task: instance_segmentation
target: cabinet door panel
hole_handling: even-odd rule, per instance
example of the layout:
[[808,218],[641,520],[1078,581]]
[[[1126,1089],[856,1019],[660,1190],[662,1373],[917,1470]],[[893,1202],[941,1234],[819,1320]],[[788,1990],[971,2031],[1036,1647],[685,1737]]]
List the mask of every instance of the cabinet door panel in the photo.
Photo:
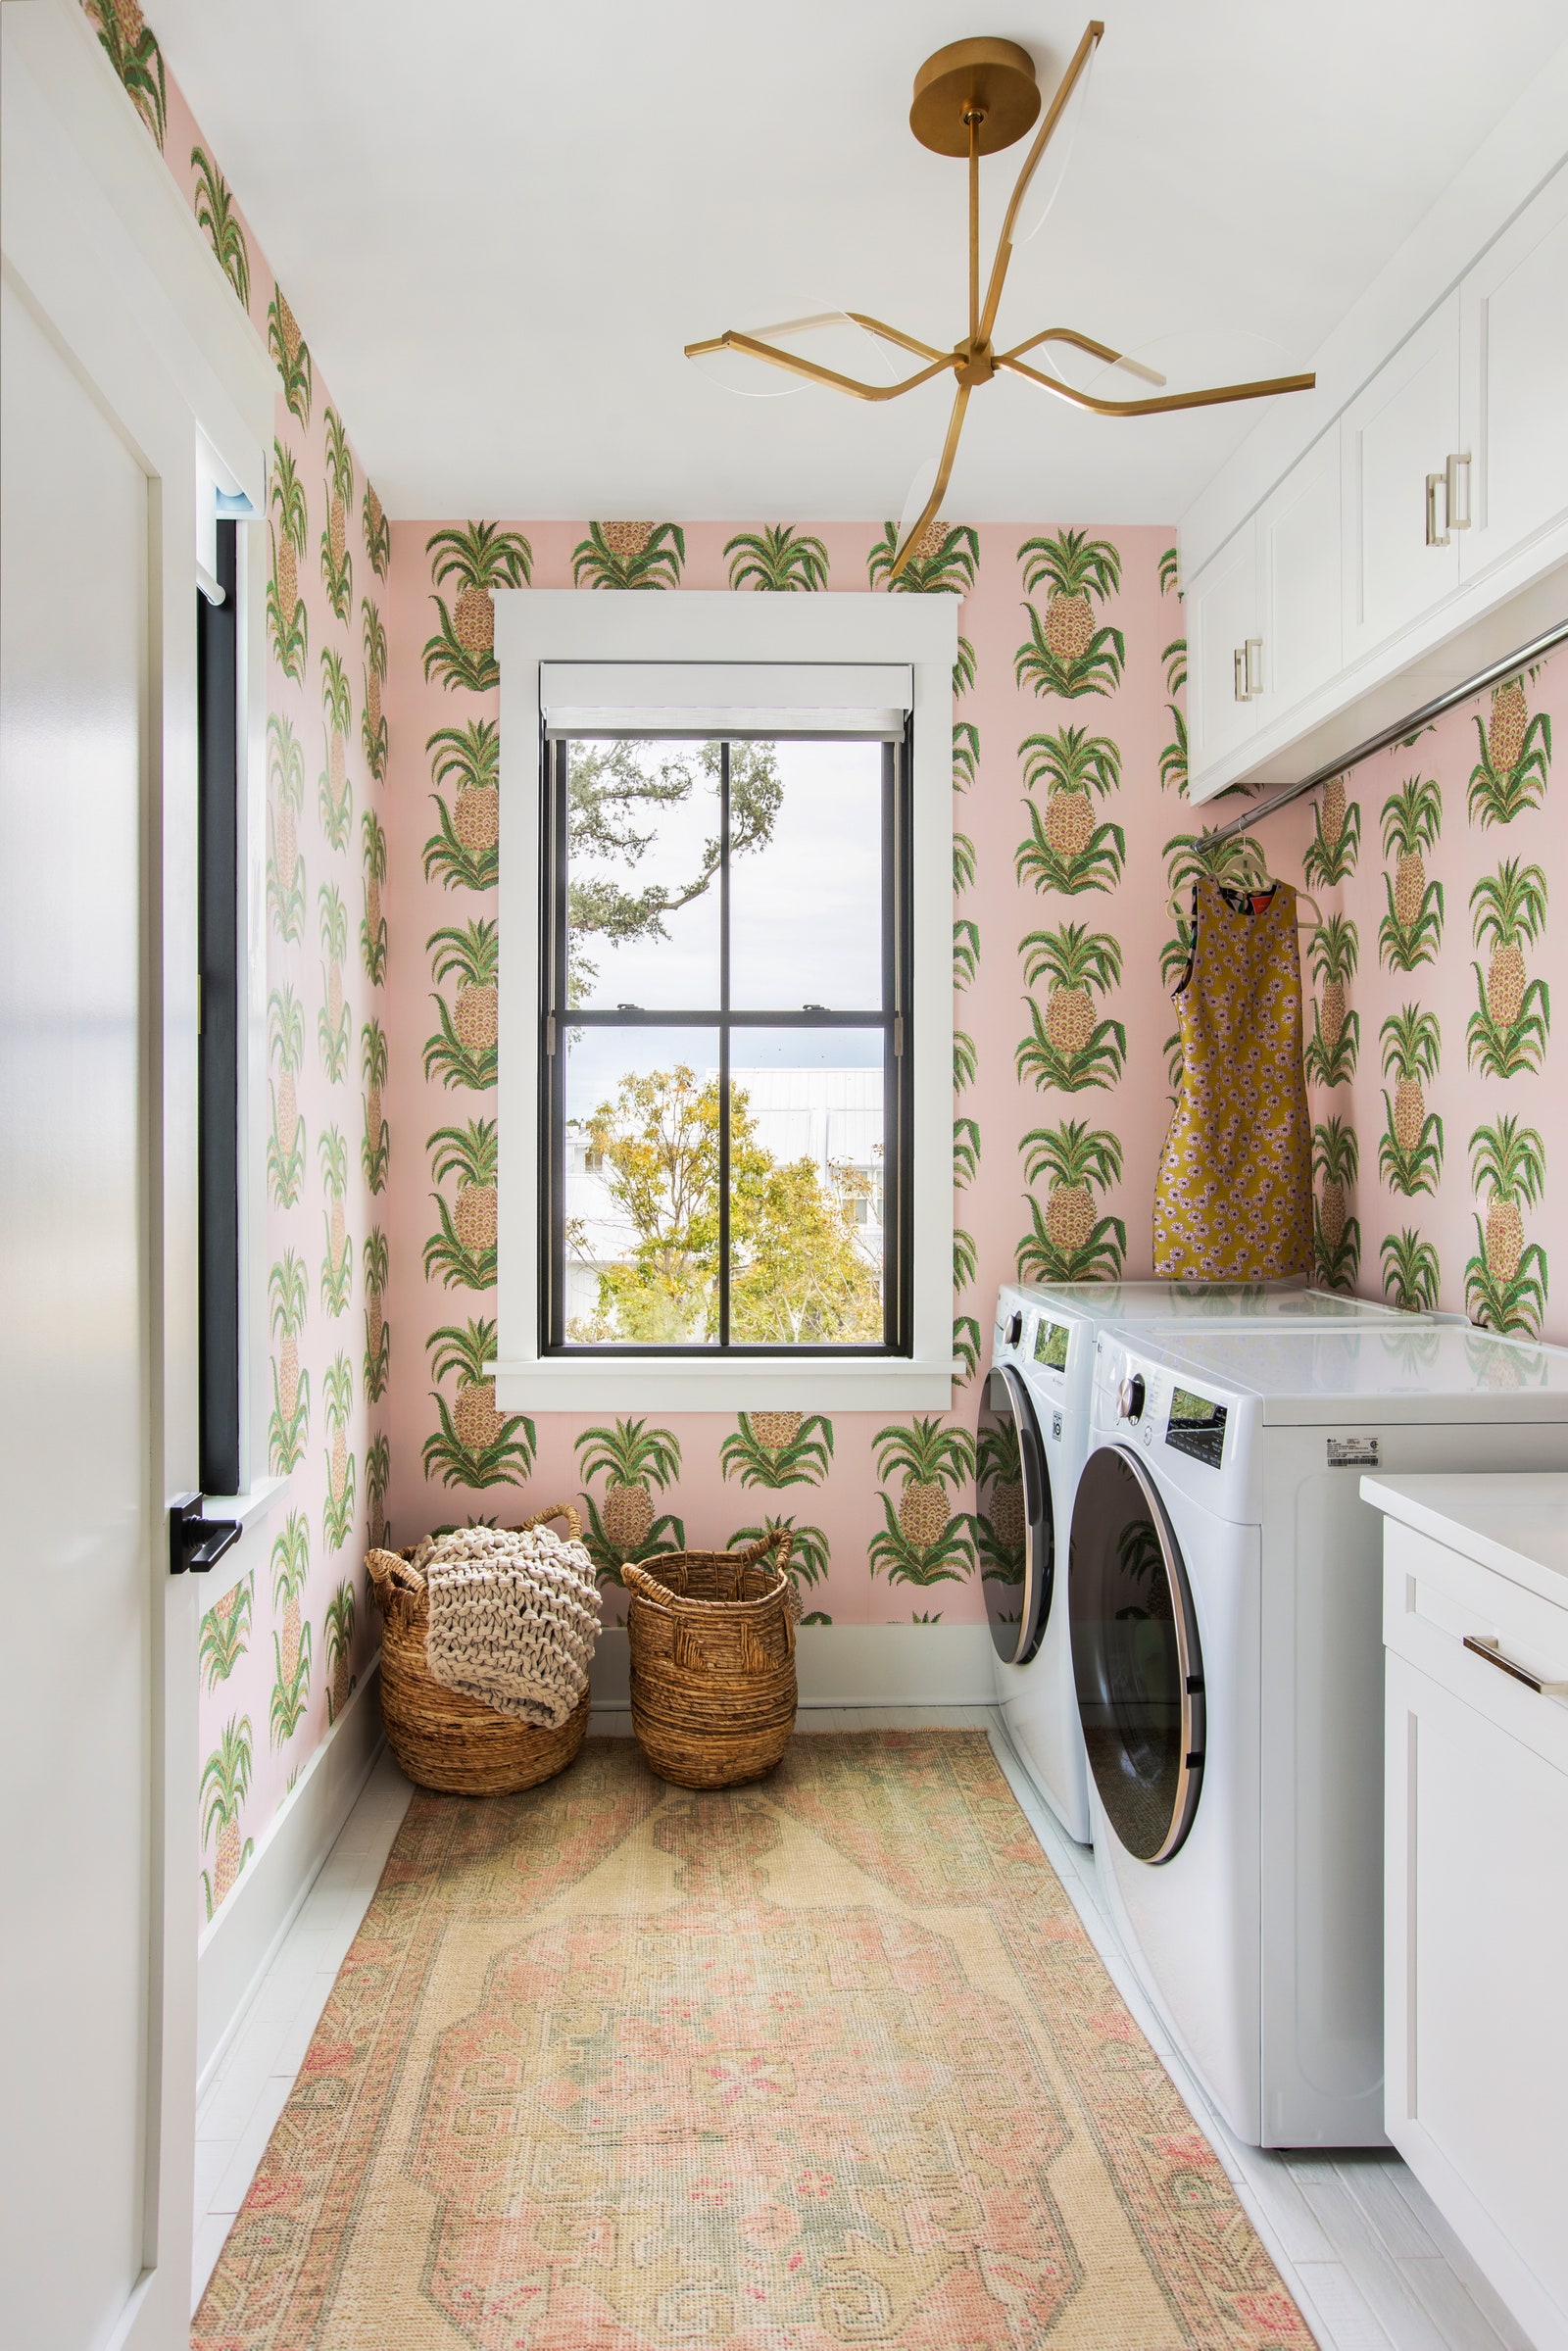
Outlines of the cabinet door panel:
[[1460,289],[1464,401],[1463,447],[1473,454],[1473,523],[1459,538],[1463,577],[1478,577],[1550,526],[1568,518],[1568,170],[1563,171],[1470,272]]
[[1258,634],[1254,524],[1249,522],[1207,564],[1188,592],[1190,754],[1194,777],[1254,733],[1258,720],[1259,702],[1236,699],[1234,658],[1237,650]]
[[1264,691],[1259,721],[1265,728],[1334,675],[1341,665],[1343,594],[1339,427],[1337,423],[1303,457],[1259,512],[1257,531]]
[[1348,661],[1369,653],[1446,599],[1458,587],[1460,533],[1451,533],[1445,547],[1426,544],[1427,476],[1445,469],[1448,456],[1459,450],[1459,297],[1457,289],[1401,348],[1345,413],[1341,424],[1348,589],[1344,649]]

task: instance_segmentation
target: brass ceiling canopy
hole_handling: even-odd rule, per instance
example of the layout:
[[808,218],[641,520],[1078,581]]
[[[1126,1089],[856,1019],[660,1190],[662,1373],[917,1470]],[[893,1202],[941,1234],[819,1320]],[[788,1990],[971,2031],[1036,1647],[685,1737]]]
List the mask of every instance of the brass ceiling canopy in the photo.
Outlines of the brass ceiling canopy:
[[[1145,416],[1310,389],[1316,382],[1312,372],[1178,391],[1166,390],[1166,378],[1143,363],[1068,326],[1049,326],[1000,351],[992,340],[1013,245],[1036,232],[1054,198],[1103,24],[1091,21],[1040,122],[1008,202],[982,300],[979,238],[979,164],[1025,136],[1040,115],[1041,98],[1030,53],[1001,38],[970,38],[948,45],[926,61],[916,73],[909,122],[915,138],[934,152],[968,160],[968,332],[945,351],[860,312],[824,315],[753,334],[733,329],[684,348],[690,359],[730,351],[868,402],[889,402],[948,372],[956,379],[956,393],[932,487],[919,514],[905,530],[889,574],[896,581],[937,512],[949,484],[969,398],[1002,369],[1093,414],[1110,416]],[[765,339],[766,335],[832,324],[836,316],[925,363],[897,382],[877,385],[827,367]],[[1147,396],[1108,400],[1026,364],[1024,355],[1054,343],[1075,349],[1151,386]],[[1065,122],[1056,171],[1043,199],[1037,182],[1047,150]]]
[[983,157],[1007,148],[1031,128],[1040,112],[1041,96],[1030,52],[1008,40],[977,37],[947,44],[924,63],[915,75],[908,124],[916,139],[929,150],[955,158],[969,156],[971,116],[979,117],[978,153]]

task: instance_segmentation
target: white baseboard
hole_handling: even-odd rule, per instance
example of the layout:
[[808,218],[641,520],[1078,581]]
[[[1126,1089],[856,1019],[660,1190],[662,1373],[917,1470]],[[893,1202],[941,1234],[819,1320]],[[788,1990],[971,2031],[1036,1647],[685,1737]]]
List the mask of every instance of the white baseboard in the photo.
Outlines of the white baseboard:
[[362,1790],[383,1745],[376,1659],[305,1767],[229,1895],[203,1932],[198,1948],[197,2024],[198,2096],[204,2091]]
[[[801,1706],[831,1708],[928,1705],[988,1705],[995,1702],[994,1646],[986,1626],[896,1625],[803,1627],[798,1636],[797,1658]],[[591,1668],[591,1692],[596,1707],[624,1708],[629,1704],[628,1636],[622,1629],[607,1629],[600,1638]]]

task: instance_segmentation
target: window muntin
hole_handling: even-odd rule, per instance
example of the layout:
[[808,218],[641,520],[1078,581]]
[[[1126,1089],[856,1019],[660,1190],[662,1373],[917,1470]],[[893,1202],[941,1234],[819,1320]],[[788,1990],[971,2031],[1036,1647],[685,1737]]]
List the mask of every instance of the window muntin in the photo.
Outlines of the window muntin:
[[700,740],[567,737],[546,744],[543,957],[541,1347],[546,1353],[907,1353],[908,1107],[906,1061],[907,766],[905,745],[845,739]]

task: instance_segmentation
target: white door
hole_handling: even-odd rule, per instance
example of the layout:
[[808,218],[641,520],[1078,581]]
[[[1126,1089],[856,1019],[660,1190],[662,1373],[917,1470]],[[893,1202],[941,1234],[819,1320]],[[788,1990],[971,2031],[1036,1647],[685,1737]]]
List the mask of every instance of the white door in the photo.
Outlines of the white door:
[[1250,520],[1205,565],[1188,589],[1190,754],[1194,784],[1257,730],[1259,703],[1247,689],[1248,641],[1253,644],[1253,677],[1257,679],[1258,630],[1255,526]]
[[1432,611],[1458,588],[1461,532],[1447,532],[1446,488],[1448,458],[1461,453],[1459,406],[1459,296],[1456,290],[1401,347],[1345,412],[1340,421],[1347,598],[1343,648],[1347,663],[1372,652]]
[[1472,527],[1460,533],[1460,568],[1465,579],[1477,578],[1568,516],[1568,170],[1565,166],[1468,274],[1460,288],[1463,402],[1462,448],[1472,456]]
[[1341,666],[1343,593],[1339,426],[1337,422],[1308,450],[1258,512],[1257,534],[1263,695],[1257,707],[1259,726],[1267,728],[1334,676]]
[[167,1253],[161,1225],[170,1155],[195,1151],[189,1120],[171,1128],[156,1031],[165,933],[152,881],[162,847],[158,709],[149,655],[163,627],[156,487],[111,413],[8,278],[0,290],[0,1244],[4,1266],[0,1345],[5,1510],[0,1585],[8,1671],[0,1721],[0,1870],[6,1923],[0,1936],[0,2341],[30,2351],[170,2350],[182,2336],[189,2282],[189,2155],[194,2112],[168,2111],[177,2064],[171,1988],[191,1982],[193,1956],[166,1949],[171,1920],[166,1872],[195,1880],[195,1850],[166,1850],[169,1828],[194,1810],[170,1775],[193,1773],[194,1753],[166,1738],[166,1634],[189,1601],[170,1581],[162,1541],[165,1448],[185,1449],[163,1381]]

